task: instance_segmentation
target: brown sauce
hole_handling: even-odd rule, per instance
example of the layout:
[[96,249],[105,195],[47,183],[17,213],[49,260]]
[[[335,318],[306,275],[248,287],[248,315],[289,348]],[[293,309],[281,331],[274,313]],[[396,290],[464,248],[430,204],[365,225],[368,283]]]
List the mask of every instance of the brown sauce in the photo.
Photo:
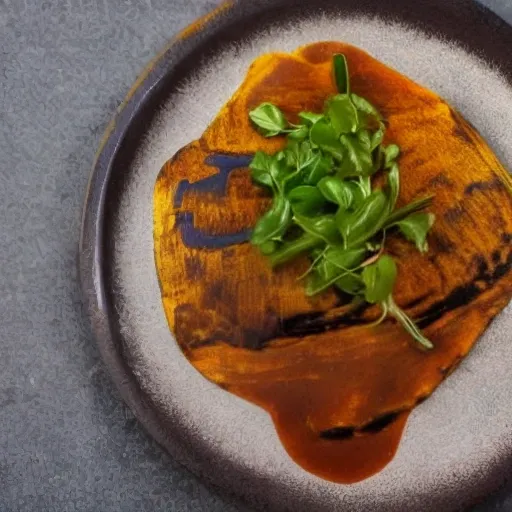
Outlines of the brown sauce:
[[[155,256],[166,316],[184,355],[204,376],[230,392],[264,408],[271,416],[288,455],[309,472],[334,482],[351,483],[367,478],[385,467],[395,454],[410,411],[433,392],[468,352],[494,316],[508,303],[512,295],[512,201],[510,177],[477,132],[442,99],[356,48],[339,43],[317,43],[290,54],[266,54],[255,61],[241,87],[199,139],[184,148],[163,167],[156,184],[154,200]],[[275,103],[292,117],[302,110],[321,111],[325,98],[335,92],[331,74],[331,55],[342,51],[348,57],[353,91],[375,103],[388,123],[387,139],[401,145],[401,203],[431,193],[436,194],[432,209],[437,217],[428,255],[421,255],[406,242],[393,239],[388,247],[398,260],[399,276],[395,295],[397,303],[416,319],[436,346],[428,354],[419,350],[392,319],[375,328],[365,326],[379,315],[375,308],[351,309],[332,292],[308,300],[296,278],[308,265],[302,260],[273,273],[262,256],[244,239],[267,205],[267,198],[251,182],[245,165],[256,150],[276,151],[285,143],[279,139],[264,139],[255,132],[248,119],[248,111],[265,100]]]

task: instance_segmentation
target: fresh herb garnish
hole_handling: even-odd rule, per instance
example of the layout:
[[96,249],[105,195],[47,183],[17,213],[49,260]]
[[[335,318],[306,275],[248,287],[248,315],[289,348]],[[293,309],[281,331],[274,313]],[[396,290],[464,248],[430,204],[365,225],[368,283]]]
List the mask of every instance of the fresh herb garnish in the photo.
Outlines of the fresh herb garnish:
[[[301,255],[309,255],[311,266],[299,279],[306,279],[305,289],[307,296],[315,295],[333,286],[357,300],[380,305],[383,314],[376,323],[380,323],[389,315],[395,318],[422,348],[430,349],[434,346],[421,332],[411,319],[395,303],[392,295],[397,275],[397,266],[391,255],[385,253],[385,243],[388,230],[402,235],[423,253],[428,250],[427,235],[435,220],[435,215],[421,211],[431,204],[432,197],[421,198],[397,209],[396,204],[399,193],[399,168],[397,160],[401,149],[395,144],[384,146],[385,125],[379,111],[367,100],[351,92],[347,60],[344,55],[334,55],[333,60],[333,75],[339,93],[326,100],[324,113],[301,112],[298,116],[300,124],[291,124],[278,107],[270,103],[264,103],[250,112],[249,117],[264,136],[287,135],[286,148],[272,155],[257,151],[250,165],[253,181],[273,193],[272,207],[257,221],[251,240],[269,259],[272,266],[282,265]],[[375,187],[372,180],[376,173],[385,174],[384,187]]]

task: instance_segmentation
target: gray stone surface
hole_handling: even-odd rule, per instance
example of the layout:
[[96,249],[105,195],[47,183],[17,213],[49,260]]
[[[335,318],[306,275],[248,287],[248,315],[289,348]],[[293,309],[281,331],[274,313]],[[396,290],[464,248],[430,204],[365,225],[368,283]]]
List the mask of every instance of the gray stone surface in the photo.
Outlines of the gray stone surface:
[[[81,206],[94,153],[106,125],[134,79],[172,34],[216,4],[209,0],[0,0],[0,483],[0,512],[25,511],[233,511],[241,509],[216,495],[175,463],[146,435],[114,391],[82,314],[75,264]],[[485,0],[487,4],[512,24],[512,0]],[[511,511],[512,501],[502,495],[480,510]]]

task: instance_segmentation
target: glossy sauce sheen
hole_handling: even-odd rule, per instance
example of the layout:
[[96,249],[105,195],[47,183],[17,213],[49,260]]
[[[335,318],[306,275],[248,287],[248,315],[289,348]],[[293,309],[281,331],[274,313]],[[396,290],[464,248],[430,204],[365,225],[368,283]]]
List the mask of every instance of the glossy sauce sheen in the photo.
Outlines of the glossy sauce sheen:
[[[271,415],[280,438],[289,455],[306,470],[333,482],[350,483],[365,479],[385,467],[395,454],[409,412],[433,392],[468,352],[493,317],[508,303],[512,295],[512,198],[510,177],[477,132],[442,99],[356,48],[339,43],[318,43],[289,54],[269,54],[258,58],[250,68],[245,81],[200,138],[184,148],[163,167],[156,184],[154,202],[155,256],[167,320],[184,354],[200,373],[226,390],[259,405]],[[278,104],[293,121],[301,110],[321,111],[326,98],[335,92],[332,77],[332,55],[339,52],[347,55],[353,91],[374,103],[388,122],[386,141],[400,144],[401,189],[399,205],[424,195],[436,194],[431,210],[438,216],[429,240],[430,251],[423,256],[409,243],[390,236],[389,250],[397,259],[400,270],[394,298],[420,325],[436,346],[431,352],[422,352],[392,319],[372,328],[365,326],[379,315],[377,307],[353,310],[331,291],[309,300],[296,278],[309,265],[305,259],[273,272],[264,257],[246,241],[252,227],[268,205],[268,197],[251,183],[247,164],[255,150],[276,151],[284,145],[283,138],[265,139],[249,123],[248,112],[264,100]]]

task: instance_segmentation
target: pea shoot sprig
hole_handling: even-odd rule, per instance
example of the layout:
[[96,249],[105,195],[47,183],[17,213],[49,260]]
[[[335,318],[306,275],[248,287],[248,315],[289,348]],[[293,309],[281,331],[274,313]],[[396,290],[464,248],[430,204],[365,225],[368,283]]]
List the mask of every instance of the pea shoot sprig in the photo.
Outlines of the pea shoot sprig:
[[[358,300],[380,305],[383,312],[376,325],[390,315],[397,320],[421,347],[432,350],[433,345],[393,299],[392,293],[397,277],[397,267],[393,257],[385,252],[386,237],[396,232],[401,234],[423,253],[428,250],[427,235],[435,220],[434,214],[422,211],[431,204],[432,197],[418,199],[400,208],[396,208],[399,191],[400,172],[397,160],[400,150],[396,144],[383,145],[386,126],[378,110],[367,100],[351,92],[347,61],[344,55],[334,55],[333,60],[334,77],[339,93],[326,100],[324,113],[301,112],[298,116],[300,124],[291,124],[278,107],[270,103],[263,103],[248,114],[262,135],[268,137],[286,135],[286,148],[273,155],[257,151],[250,165],[253,181],[273,193],[272,207],[258,220],[250,239],[269,259],[272,266],[282,265],[301,255],[308,255],[312,265],[299,279],[306,279],[305,290],[308,296],[316,295],[333,286]],[[385,175],[384,187],[375,187],[372,179],[378,173]]]

